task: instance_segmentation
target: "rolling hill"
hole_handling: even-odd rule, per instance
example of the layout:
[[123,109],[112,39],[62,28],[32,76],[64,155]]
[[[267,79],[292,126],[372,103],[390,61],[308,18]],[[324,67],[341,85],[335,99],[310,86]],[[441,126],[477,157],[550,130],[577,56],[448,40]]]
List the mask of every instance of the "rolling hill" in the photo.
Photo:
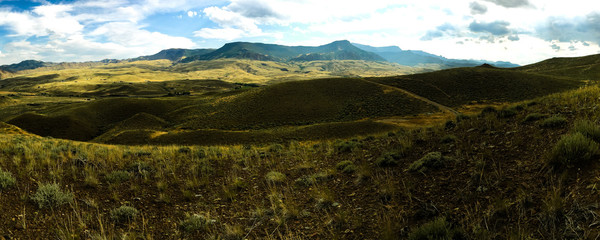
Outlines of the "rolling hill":
[[519,70],[526,72],[531,72],[549,75],[560,76],[580,79],[583,80],[600,80],[600,54],[581,57],[561,58],[554,58],[517,68]]
[[576,88],[582,85],[582,81],[533,73],[529,73],[511,69],[494,68],[488,65],[478,67],[449,69],[434,72],[386,78],[376,78],[371,80],[384,84],[401,88],[432,100],[452,107],[456,107],[476,101],[499,102],[514,102],[546,95],[553,93]]

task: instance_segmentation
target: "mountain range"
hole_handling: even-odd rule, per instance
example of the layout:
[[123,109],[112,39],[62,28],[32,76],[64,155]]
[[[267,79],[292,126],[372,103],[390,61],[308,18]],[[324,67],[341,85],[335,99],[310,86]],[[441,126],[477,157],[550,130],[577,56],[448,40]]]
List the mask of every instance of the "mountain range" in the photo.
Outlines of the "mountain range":
[[[166,49],[152,55],[144,56],[123,60],[107,59],[100,61],[106,63],[111,62],[167,59],[176,63],[187,63],[200,60],[233,59],[242,59],[281,62],[296,62],[342,60],[356,60],[397,63],[401,65],[414,67],[433,64],[438,65],[440,69],[476,66],[486,63],[499,67],[518,67],[519,65],[508,62],[493,62],[481,60],[473,60],[451,59],[417,50],[403,50],[397,46],[383,47],[375,47],[353,43],[346,40],[341,40],[317,47],[305,46],[288,46],[273,44],[242,42],[236,42],[228,43],[218,49]],[[20,71],[56,65],[55,63],[44,62],[35,60],[26,60],[20,63],[0,66],[0,71],[12,73]]]

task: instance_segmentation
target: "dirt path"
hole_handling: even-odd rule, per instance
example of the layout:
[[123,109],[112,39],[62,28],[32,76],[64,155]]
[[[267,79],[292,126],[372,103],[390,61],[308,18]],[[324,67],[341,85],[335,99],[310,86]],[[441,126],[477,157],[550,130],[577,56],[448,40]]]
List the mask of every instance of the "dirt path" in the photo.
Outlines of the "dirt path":
[[383,84],[371,81],[364,79],[361,80],[371,83],[390,89],[401,92],[412,97],[420,100],[436,107],[442,111],[444,112],[448,112],[454,114],[456,117],[459,113],[459,112],[451,108],[433,101],[426,98],[413,93],[403,89]]

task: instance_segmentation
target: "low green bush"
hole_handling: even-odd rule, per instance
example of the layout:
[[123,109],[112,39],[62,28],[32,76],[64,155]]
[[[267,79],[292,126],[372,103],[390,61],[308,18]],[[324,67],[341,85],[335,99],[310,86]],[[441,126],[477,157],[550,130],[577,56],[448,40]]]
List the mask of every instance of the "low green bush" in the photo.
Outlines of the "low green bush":
[[599,148],[599,144],[579,132],[575,132],[577,133],[562,136],[553,149],[546,163],[556,169],[561,168],[568,168],[587,163],[598,153]]
[[346,160],[344,161],[342,161],[336,164],[336,169],[341,172],[343,173],[350,174],[355,172],[356,171],[356,167],[352,161]]
[[206,231],[208,228],[209,223],[208,219],[204,216],[199,214],[191,214],[193,215],[188,215],[184,220],[180,222],[180,228],[184,231],[189,233],[201,231]]
[[397,166],[399,162],[400,159],[405,156],[401,152],[395,151],[391,152],[387,152],[383,154],[383,155],[376,159],[375,164],[380,167],[390,167]]
[[509,118],[514,116],[517,115],[517,110],[513,108],[506,108],[504,109],[500,109],[502,110],[498,111],[498,117],[503,118]]
[[559,116],[554,116],[544,120],[540,123],[540,127],[545,128],[558,128],[563,127],[567,125],[567,120],[565,117]]
[[424,224],[412,230],[408,237],[409,240],[444,240],[463,239],[464,237],[461,230],[453,227],[444,217],[440,217],[432,221]]
[[409,166],[408,170],[410,171],[414,171],[423,172],[428,170],[429,169],[435,169],[440,168],[446,165],[446,163],[452,158],[442,156],[442,152],[430,152],[424,156],[420,159],[414,162]]
[[445,144],[450,143],[456,142],[457,138],[456,136],[452,134],[447,134],[449,135],[446,135],[440,139],[440,142]]
[[16,180],[12,175],[10,172],[4,171],[1,168],[0,170],[0,190],[6,189],[15,185],[16,184]]
[[105,180],[109,183],[121,183],[129,180],[132,174],[126,171],[118,170],[117,171],[113,171],[109,173],[105,176]]
[[305,175],[295,180],[295,184],[298,186],[302,186],[306,187],[310,186],[326,181],[326,180],[331,178],[332,175],[329,174],[325,172],[320,172],[313,174],[309,175]]
[[360,143],[357,141],[336,141],[334,144],[334,148],[336,152],[341,153],[349,153],[351,152],[355,149],[359,147],[360,147]]
[[129,206],[121,206],[118,208],[114,208],[116,209],[111,210],[110,214],[111,220],[112,220],[117,223],[125,223],[134,219],[139,213],[139,212],[136,208]]
[[48,183],[39,185],[34,195],[31,197],[32,201],[36,203],[40,209],[43,208],[53,208],[61,206],[61,205],[69,203],[73,201],[73,194],[68,192],[63,192],[60,187],[57,183]]

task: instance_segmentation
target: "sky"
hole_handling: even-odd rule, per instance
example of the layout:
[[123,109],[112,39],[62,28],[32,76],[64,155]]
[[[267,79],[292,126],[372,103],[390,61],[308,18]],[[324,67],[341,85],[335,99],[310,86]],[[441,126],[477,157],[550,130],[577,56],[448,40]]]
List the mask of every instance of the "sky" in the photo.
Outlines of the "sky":
[[9,64],[31,59],[54,62],[98,61],[104,59],[124,59],[153,54],[167,48],[218,48],[229,42],[237,41],[260,42],[295,46],[299,45],[318,46],[337,40],[344,40],[374,46],[397,46],[406,50],[421,50],[448,58],[508,61],[523,65],[554,57],[582,56],[600,53],[600,4],[593,0],[391,0],[164,0],[0,0],[0,64]]

